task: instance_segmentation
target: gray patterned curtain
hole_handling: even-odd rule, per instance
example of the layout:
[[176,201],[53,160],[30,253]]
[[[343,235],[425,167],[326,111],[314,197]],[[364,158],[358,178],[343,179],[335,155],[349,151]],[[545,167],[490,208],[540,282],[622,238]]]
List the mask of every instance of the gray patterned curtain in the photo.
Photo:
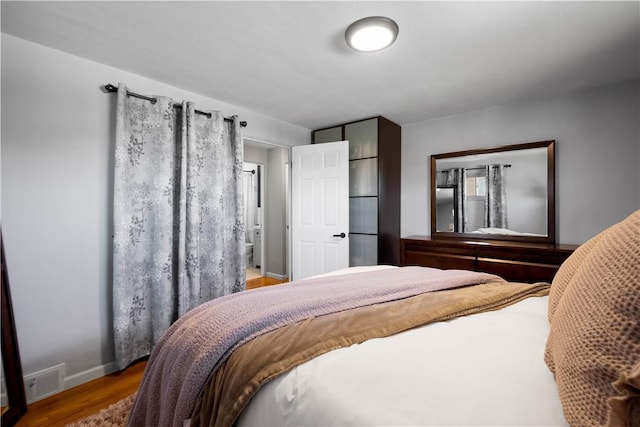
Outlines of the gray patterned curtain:
[[507,218],[506,185],[506,175],[504,165],[486,165],[487,183],[487,197],[485,205],[485,223],[486,227],[504,228],[508,229]]
[[456,200],[454,202],[454,207],[456,215],[456,222],[454,232],[465,232],[466,225],[465,206],[467,197],[466,194],[466,172],[464,168],[452,168],[447,171],[446,178],[446,185],[455,187]]
[[238,119],[226,123],[221,112],[211,111],[211,117],[195,113],[193,103],[183,102],[182,108],[174,108],[173,99],[156,96],[156,103],[126,95],[126,86],[120,84],[117,97],[114,190],[113,303],[116,362],[121,370],[133,361],[148,354],[165,330],[180,316],[201,303],[226,294],[243,290],[245,285],[244,226],[244,199],[242,191],[243,149]]

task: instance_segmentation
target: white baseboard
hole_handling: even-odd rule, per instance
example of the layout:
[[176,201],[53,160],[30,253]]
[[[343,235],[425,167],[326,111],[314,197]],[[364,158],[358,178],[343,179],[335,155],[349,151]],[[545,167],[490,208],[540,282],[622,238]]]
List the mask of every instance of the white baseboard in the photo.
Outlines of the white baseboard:
[[287,279],[288,276],[285,274],[286,275],[272,273],[267,271],[265,275],[268,277],[273,278],[280,280],[284,280]]
[[[40,371],[28,374],[23,377],[25,389],[28,404],[41,400],[64,391],[118,371],[115,361],[106,364],[97,366],[76,374],[66,376],[64,372],[64,364],[57,365]],[[50,377],[57,372],[60,378],[58,387],[54,387],[55,384],[51,384],[51,378],[46,378],[45,382],[48,387],[39,394],[34,392],[34,395],[28,394],[34,390],[29,389],[29,385],[46,375]],[[6,396],[3,392],[0,398],[3,404],[6,399]]]
[[64,389],[67,390],[74,387],[118,371],[115,361],[106,364],[97,366],[89,369],[82,372],[65,377],[64,382]]

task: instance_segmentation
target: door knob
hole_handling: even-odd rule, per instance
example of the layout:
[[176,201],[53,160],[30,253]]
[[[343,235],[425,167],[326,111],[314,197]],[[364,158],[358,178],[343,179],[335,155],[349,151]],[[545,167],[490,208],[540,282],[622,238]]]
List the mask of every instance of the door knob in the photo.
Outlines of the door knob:
[[346,234],[343,232],[339,234],[334,234],[333,237],[337,237],[344,238],[346,237]]

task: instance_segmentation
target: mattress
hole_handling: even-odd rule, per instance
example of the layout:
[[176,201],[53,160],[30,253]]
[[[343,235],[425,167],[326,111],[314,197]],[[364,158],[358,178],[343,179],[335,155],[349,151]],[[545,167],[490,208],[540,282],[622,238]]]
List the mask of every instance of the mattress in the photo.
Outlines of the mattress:
[[385,338],[375,339],[324,354],[291,370],[266,384],[253,398],[238,420],[237,426],[309,426],[348,425],[387,426],[391,425],[566,426],[553,377],[544,362],[543,355],[549,328],[547,317],[547,296],[528,299],[500,310],[482,313],[427,325]]

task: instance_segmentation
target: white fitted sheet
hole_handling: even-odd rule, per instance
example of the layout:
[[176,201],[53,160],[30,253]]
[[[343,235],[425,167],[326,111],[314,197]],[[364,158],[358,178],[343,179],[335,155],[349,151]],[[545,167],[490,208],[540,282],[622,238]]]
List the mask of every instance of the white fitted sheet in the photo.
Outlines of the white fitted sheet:
[[498,311],[482,313],[416,328],[387,338],[376,339],[327,353],[297,367],[268,383],[256,394],[237,422],[239,427],[260,426],[336,426],[454,425],[481,426],[566,426],[553,376],[544,364],[543,355],[549,327],[546,315],[548,297],[533,297]]

